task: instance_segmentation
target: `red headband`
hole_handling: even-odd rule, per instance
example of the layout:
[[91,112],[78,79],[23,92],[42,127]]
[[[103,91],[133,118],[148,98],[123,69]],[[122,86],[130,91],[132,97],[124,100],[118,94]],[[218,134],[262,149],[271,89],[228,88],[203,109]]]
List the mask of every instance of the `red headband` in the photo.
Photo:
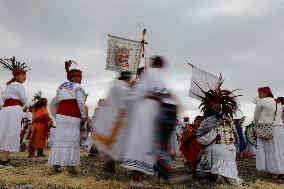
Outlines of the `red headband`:
[[268,87],[262,87],[257,90],[260,92],[267,93],[271,93],[271,89]]
[[273,94],[270,88],[268,87],[262,87],[257,90],[260,92],[262,92],[268,94],[270,97],[274,98]]
[[72,71],[72,70],[68,72],[67,75],[67,79],[70,80],[75,77],[77,76],[82,77],[82,72],[78,70],[79,71]]
[[15,77],[22,74],[25,75],[26,75],[26,71],[22,69],[16,69],[15,71],[14,69],[12,73],[14,77]]

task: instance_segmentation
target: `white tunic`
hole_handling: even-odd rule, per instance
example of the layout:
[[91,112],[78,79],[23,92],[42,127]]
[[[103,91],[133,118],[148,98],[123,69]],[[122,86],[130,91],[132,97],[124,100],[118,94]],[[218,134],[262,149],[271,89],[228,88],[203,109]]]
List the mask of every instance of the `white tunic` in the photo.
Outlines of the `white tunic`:
[[267,98],[259,99],[257,102],[255,109],[254,116],[254,123],[255,125],[259,123],[272,123],[274,120],[274,116],[275,118],[275,122],[273,123],[276,125],[283,125],[282,116],[282,107],[280,103],[278,103],[277,108],[277,116],[275,117],[276,103],[276,102],[273,98],[269,97]]
[[[50,153],[49,152],[48,164],[52,165],[67,166],[75,166],[80,165],[80,119],[76,117],[72,117],[64,115],[56,114],[56,127],[53,131],[54,134],[53,139],[53,144]],[[86,117],[85,106],[85,93],[80,84],[72,82],[65,82],[58,88],[57,93],[55,98],[58,103],[63,100],[76,99],[79,108],[81,113],[82,118]]]
[[[125,137],[128,130],[125,123],[125,119],[127,114],[128,114],[125,100],[130,94],[130,89],[131,91],[130,85],[125,82],[121,80],[117,80],[114,84],[109,93],[105,106],[101,107],[97,115],[94,123],[95,129],[94,138],[99,151],[111,156],[115,161],[121,161],[125,146]],[[121,111],[125,111],[123,116]]]
[[135,88],[135,92],[132,101],[133,105],[131,107],[128,123],[129,125],[129,134],[126,140],[127,144],[127,148],[125,153],[123,162],[122,166],[129,169],[138,171],[142,172],[146,174],[154,175],[153,165],[155,161],[153,151],[153,138],[156,120],[158,112],[159,104],[157,101],[146,98],[145,97],[151,89],[158,88],[167,88],[165,82],[165,78],[161,69],[149,68],[143,74],[139,82]]
[[[3,107],[0,111],[0,150],[6,150],[4,151],[14,152],[19,151],[20,141],[21,123],[23,116],[23,110],[21,106],[17,105],[18,106],[13,106]],[[22,84],[17,82],[14,82],[6,86],[6,88],[3,92],[2,97],[3,102],[7,99],[16,99],[21,100],[21,101],[23,105],[25,104],[27,100],[25,92],[25,90]]]
[[[284,130],[283,123],[281,118],[282,114],[282,107],[280,103],[277,106],[277,111],[275,119],[275,129],[273,138],[268,140],[264,140],[259,138],[257,139],[256,162],[256,167],[258,170],[262,170],[266,171],[270,173],[279,174],[284,174]],[[273,123],[276,107],[274,98],[268,98],[260,99],[257,103],[254,117],[255,123]]]

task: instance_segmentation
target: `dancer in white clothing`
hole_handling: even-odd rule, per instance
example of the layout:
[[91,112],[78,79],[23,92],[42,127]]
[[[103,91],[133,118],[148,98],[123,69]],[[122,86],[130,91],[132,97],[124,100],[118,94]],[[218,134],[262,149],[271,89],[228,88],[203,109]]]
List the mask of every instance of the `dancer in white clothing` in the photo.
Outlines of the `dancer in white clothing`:
[[48,160],[48,164],[52,165],[53,169],[55,173],[61,172],[60,167],[63,166],[67,166],[70,174],[77,174],[75,167],[80,164],[80,125],[84,125],[87,120],[87,116],[85,106],[85,93],[81,86],[82,74],[80,70],[76,69],[68,70],[73,61],[69,60],[70,61],[65,62],[65,66],[67,74],[67,79],[70,81],[62,83],[59,87],[56,94],[55,100],[58,104],[58,107],[56,115],[56,128],[54,129],[54,133],[53,144],[49,156]]
[[163,59],[158,56],[154,58],[150,68],[148,68],[143,72],[139,81],[134,88],[134,93],[131,104],[129,117],[127,123],[129,126],[129,133],[126,140],[127,144],[128,144],[125,152],[124,159],[122,166],[126,168],[134,171],[134,176],[131,185],[136,186],[142,185],[143,177],[142,173],[150,175],[155,175],[154,166],[156,162],[155,151],[154,145],[155,147],[156,132],[159,118],[161,111],[161,102],[158,96],[155,96],[155,92],[160,91],[166,92],[168,89],[165,82],[165,77],[163,73],[164,63]]
[[114,83],[110,91],[105,104],[100,110],[94,123],[95,127],[94,139],[97,145],[99,151],[105,155],[104,161],[105,159],[104,170],[106,172],[113,172],[115,171],[114,167],[115,165],[114,161],[122,161],[123,154],[125,146],[125,138],[128,130],[125,123],[126,116],[128,112],[126,101],[130,94],[131,88],[130,82],[131,76],[131,72],[121,72],[119,77]]
[[261,125],[268,127],[265,125],[273,124],[274,130],[272,138],[266,139],[262,137],[258,131],[257,142],[256,161],[256,168],[259,170],[263,170],[269,173],[268,177],[273,179],[277,179],[279,178],[284,179],[284,129],[283,122],[281,118],[282,114],[282,110],[281,101],[275,100],[270,88],[268,87],[263,87],[258,89],[259,98],[260,98],[257,102],[254,114],[254,123],[257,129],[258,130]]
[[26,71],[27,66],[23,63],[16,61],[15,57],[9,59],[3,58],[5,59],[0,59],[0,63],[4,66],[3,67],[13,72],[13,78],[8,82],[7,82],[5,90],[3,91],[2,98],[4,103],[3,107],[0,111],[0,150],[2,150],[2,157],[0,162],[0,166],[7,166],[14,167],[14,165],[10,162],[9,157],[9,153],[19,151],[20,143],[21,122],[23,117],[23,111],[22,107],[26,102],[27,99],[24,87],[21,83],[24,83],[26,79]]

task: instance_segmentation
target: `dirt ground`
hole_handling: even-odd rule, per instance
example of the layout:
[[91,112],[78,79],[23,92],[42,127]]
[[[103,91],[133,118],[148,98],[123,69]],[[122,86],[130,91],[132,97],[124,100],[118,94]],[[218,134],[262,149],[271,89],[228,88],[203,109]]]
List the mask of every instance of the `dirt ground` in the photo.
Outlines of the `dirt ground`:
[[[47,164],[47,158],[41,158],[27,159],[27,153],[20,152],[12,155],[12,158],[17,167],[13,169],[5,168],[0,168],[0,188],[19,189],[26,189],[30,188],[37,189],[41,188],[58,189],[67,188],[72,189],[78,188],[87,189],[92,188],[101,189],[120,189],[129,188],[129,181],[131,177],[131,173],[132,172],[118,166],[114,175],[105,175],[102,171],[102,162],[99,157],[88,157],[86,152],[82,152],[81,165],[78,170],[81,173],[77,176],[69,176],[65,170],[60,174],[52,174],[50,168]],[[151,177],[147,178],[148,188],[166,188],[170,189],[187,188],[233,188],[232,186],[226,185],[218,185],[212,182],[205,180],[199,180],[192,178],[192,176],[183,166],[184,163],[180,157],[177,157],[173,162],[174,173],[173,178],[174,182],[167,184],[161,184]],[[284,181],[280,180],[272,180],[264,179],[263,173],[256,171],[255,166],[255,160],[245,160],[243,161],[238,161],[238,166],[240,177],[245,181],[243,186],[236,187],[241,189],[246,188],[253,188],[257,189],[262,188],[267,188],[271,189],[278,188],[284,188]],[[182,179],[176,179],[174,178],[184,178]]]

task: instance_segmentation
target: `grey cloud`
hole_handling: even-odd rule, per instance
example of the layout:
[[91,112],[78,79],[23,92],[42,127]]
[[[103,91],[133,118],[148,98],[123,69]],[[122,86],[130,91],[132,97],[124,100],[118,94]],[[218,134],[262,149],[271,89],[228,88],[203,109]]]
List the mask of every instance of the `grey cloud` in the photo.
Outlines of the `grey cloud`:
[[[92,109],[96,104],[97,100],[105,96],[112,81],[117,76],[114,72],[104,71],[107,45],[107,34],[111,34],[129,38],[139,40],[143,28],[147,28],[147,56],[158,54],[165,56],[169,63],[168,72],[170,84],[182,103],[182,115],[188,114],[192,116],[198,114],[198,102],[187,97],[190,81],[191,71],[187,61],[215,74],[222,73],[226,79],[224,86],[230,89],[242,88],[240,92],[245,96],[240,98],[242,105],[242,110],[251,118],[254,105],[250,101],[256,94],[256,90],[259,86],[270,85],[277,96],[284,95],[281,76],[284,58],[282,51],[284,42],[283,1],[247,0],[232,1],[220,0],[216,1],[204,0],[181,0],[177,1],[163,0],[152,1],[124,0],[120,1],[114,0],[97,1],[85,0],[81,1],[69,0],[52,1],[36,0],[26,0],[22,1],[12,0],[0,0],[0,56],[16,56],[19,60],[29,62],[32,70],[25,85],[31,99],[34,92],[40,88],[51,99],[58,85],[65,80],[64,63],[65,59],[72,59],[77,61],[84,74],[83,84],[90,95],[88,102]],[[0,89],[4,89],[4,84],[11,76],[1,69]]]

